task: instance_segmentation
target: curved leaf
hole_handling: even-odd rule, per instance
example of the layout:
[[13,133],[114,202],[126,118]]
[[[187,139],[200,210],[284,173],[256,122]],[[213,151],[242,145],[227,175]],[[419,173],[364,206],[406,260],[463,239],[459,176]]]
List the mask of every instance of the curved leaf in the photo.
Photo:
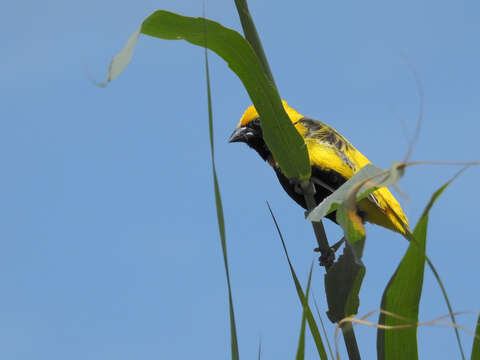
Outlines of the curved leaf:
[[[197,18],[182,16],[168,11],[158,10],[145,19],[140,28],[140,33],[167,40],[185,40],[193,44],[210,49],[226,61],[228,65],[241,80],[262,119],[262,127],[265,141],[285,175],[289,178],[301,180],[309,179],[311,169],[306,146],[302,138],[296,130],[285,112],[278,92],[273,82],[267,76],[261,62],[248,42],[237,32],[227,28],[216,22],[202,18]],[[134,50],[138,30],[130,38],[125,47],[111,62],[107,76],[107,81],[100,85],[105,85],[119,75],[129,61]]]
[[[429,211],[437,199],[459,173],[437,190],[432,196],[416,226],[408,248],[397,269],[388,284],[384,292],[381,305],[382,309],[410,320],[408,324],[416,324],[418,320],[419,305],[422,289],[425,263],[427,259],[426,254],[426,239]],[[379,359],[418,359],[417,327],[398,330],[389,330],[379,329],[377,333],[377,351]],[[379,324],[390,326],[407,324],[405,321],[381,313],[379,319]],[[460,345],[463,359],[463,351]],[[437,281],[441,284],[437,276]]]

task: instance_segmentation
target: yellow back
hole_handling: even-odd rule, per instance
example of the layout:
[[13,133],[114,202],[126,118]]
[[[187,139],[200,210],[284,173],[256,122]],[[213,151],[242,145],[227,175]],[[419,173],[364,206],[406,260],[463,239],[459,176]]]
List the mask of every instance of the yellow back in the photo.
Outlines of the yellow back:
[[[340,174],[347,179],[351,178],[353,174],[370,162],[365,156],[356,149],[353,145],[334,129],[324,123],[300,120],[306,118],[288,105],[286,101],[282,100],[283,105],[286,112],[292,122],[305,141],[308,151],[311,165],[324,170],[333,170]],[[373,223],[403,234],[408,227],[408,221],[399,203],[387,188],[380,188],[372,194],[375,200],[364,199],[359,204],[360,208],[366,213],[366,220]],[[250,106],[244,113],[238,125],[239,127],[245,125],[259,117],[258,113],[254,106]],[[310,123],[314,125],[309,126]]]

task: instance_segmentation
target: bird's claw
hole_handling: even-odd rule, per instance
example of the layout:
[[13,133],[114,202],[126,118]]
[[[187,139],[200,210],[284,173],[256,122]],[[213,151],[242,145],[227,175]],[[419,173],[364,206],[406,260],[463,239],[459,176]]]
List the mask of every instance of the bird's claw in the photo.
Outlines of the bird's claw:
[[315,248],[314,251],[317,252],[321,252],[323,253],[320,255],[319,260],[320,266],[324,266],[327,270],[332,266],[335,260],[335,253],[339,248],[345,241],[345,240],[344,236],[343,238],[332,246],[326,251],[323,252],[322,251],[320,248]]
[[[319,258],[319,264],[327,269],[331,267],[333,264],[335,260],[335,251],[331,248],[329,248],[328,251],[322,253]],[[313,250],[318,252],[321,250],[317,248]]]

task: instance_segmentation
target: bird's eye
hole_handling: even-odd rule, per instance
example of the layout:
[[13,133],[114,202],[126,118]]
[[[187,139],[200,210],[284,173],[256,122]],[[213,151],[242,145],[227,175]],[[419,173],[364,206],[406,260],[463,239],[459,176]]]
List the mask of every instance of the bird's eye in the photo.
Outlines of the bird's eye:
[[261,130],[260,119],[259,117],[249,122],[246,126],[249,128],[256,130]]

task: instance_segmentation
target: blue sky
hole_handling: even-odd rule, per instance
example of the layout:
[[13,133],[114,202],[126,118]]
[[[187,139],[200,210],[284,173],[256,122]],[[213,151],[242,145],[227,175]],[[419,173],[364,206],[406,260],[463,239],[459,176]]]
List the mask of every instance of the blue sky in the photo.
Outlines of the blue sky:
[[[6,359],[143,359],[228,358],[229,346],[226,286],[213,198],[209,151],[203,51],[187,43],[140,37],[132,62],[123,74],[105,89],[92,86],[87,72],[102,82],[110,60],[145,17],[158,8],[200,17],[201,1],[168,1],[9,2],[1,13],[0,101],[0,189],[0,355]],[[480,4],[473,1],[441,2],[436,1],[296,2],[251,1],[250,6],[282,97],[302,113],[333,125],[378,166],[388,167],[392,160],[402,160],[408,148],[401,121],[413,132],[420,102],[415,81],[402,56],[406,55],[422,79],[425,102],[423,128],[411,160],[450,161],[479,161],[480,74],[479,67]],[[314,238],[301,210],[283,192],[270,168],[247,146],[225,142],[250,101],[239,80],[215,54],[210,55],[218,173],[224,203],[230,264],[242,358],[255,357],[261,336],[264,359],[294,357],[302,313],[283,253],[265,204],[269,200],[284,233],[295,268],[304,282],[313,258]],[[431,212],[427,250],[445,283],[455,310],[479,311],[477,213],[479,168],[471,168],[452,184]],[[384,288],[408,244],[398,235],[368,225],[364,262],[368,268],[361,293],[360,315],[378,308]],[[453,166],[420,166],[409,169],[399,185],[409,198],[400,200],[414,225],[433,191],[457,172]],[[426,327],[419,329],[420,358],[459,358],[453,331],[443,327]],[[447,313],[439,288],[427,269],[419,319],[428,320]],[[233,1],[207,1],[207,17],[241,31]],[[356,331],[362,353],[366,359],[375,358],[375,329],[361,327]],[[315,265],[313,289],[323,315],[326,310],[322,269]],[[332,243],[342,236],[336,224],[325,223]],[[458,322],[473,329],[476,316],[461,316]],[[472,336],[461,335],[467,354],[470,350]],[[316,358],[308,338],[308,359]],[[333,337],[334,327],[328,323],[328,336]]]

